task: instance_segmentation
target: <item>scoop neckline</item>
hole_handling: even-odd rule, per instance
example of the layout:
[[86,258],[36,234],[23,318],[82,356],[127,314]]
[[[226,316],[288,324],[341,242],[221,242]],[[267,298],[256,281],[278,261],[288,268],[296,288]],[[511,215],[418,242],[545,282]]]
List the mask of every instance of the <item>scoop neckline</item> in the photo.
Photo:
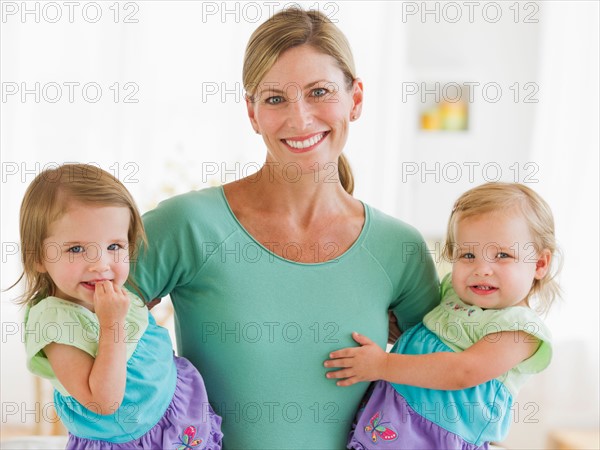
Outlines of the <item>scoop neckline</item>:
[[273,258],[286,263],[306,267],[313,267],[338,263],[343,259],[345,259],[358,248],[360,247],[368,231],[370,224],[370,210],[367,204],[359,199],[358,201],[362,204],[364,213],[364,222],[361,230],[358,236],[352,244],[347,250],[337,257],[329,260],[315,263],[309,263],[294,261],[283,257],[275,253],[267,248],[260,242],[243,226],[234,213],[224,192],[223,185],[218,187],[221,197],[230,216],[242,232],[264,252]]

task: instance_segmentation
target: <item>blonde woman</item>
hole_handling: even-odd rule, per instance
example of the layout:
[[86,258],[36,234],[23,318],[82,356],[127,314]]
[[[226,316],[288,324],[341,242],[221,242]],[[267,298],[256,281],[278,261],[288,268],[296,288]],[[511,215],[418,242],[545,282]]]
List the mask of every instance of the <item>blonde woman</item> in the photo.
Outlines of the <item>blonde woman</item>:
[[343,447],[356,409],[367,385],[341,390],[324,377],[323,359],[334,349],[351,343],[350,332],[358,328],[384,346],[388,335],[388,311],[392,310],[403,330],[418,321],[440,301],[437,275],[420,234],[410,226],[388,216],[353,197],[353,178],[343,151],[352,122],[361,118],[364,85],[357,77],[348,42],[339,29],[321,13],[294,9],[282,11],[258,27],[251,37],[246,50],[243,73],[248,117],[253,130],[262,136],[267,151],[263,167],[255,174],[224,186],[192,192],[165,201],[144,217],[149,244],[137,260],[135,277],[147,300],[171,294],[175,311],[178,349],[202,371],[214,409],[222,416],[225,448],[286,449],[338,449]]

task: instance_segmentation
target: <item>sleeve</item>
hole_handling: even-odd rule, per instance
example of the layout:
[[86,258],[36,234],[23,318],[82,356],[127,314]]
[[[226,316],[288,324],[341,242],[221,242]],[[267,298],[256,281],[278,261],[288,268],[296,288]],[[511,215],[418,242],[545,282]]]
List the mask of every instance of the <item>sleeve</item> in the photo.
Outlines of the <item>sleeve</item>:
[[29,310],[25,320],[25,342],[27,362],[27,366],[31,372],[45,378],[54,378],[54,374],[47,358],[43,351],[44,347],[53,342],[76,347],[93,357],[97,354],[99,331],[97,323],[91,318],[74,309],[56,302],[50,302],[50,306],[40,302]]
[[452,273],[447,273],[442,279],[440,283],[440,301],[445,300],[447,296],[449,298],[456,296],[456,294],[452,287],[451,280]]
[[549,365],[552,358],[552,339],[550,331],[546,325],[536,313],[527,307],[512,307],[505,310],[499,310],[485,326],[486,334],[494,333],[502,331],[522,331],[535,338],[540,341],[540,345],[536,351],[532,356],[518,364],[515,368],[518,372],[530,374],[539,373]]
[[536,352],[529,358],[518,365],[517,368],[521,373],[538,373],[545,369],[550,364],[552,357],[552,352],[551,335],[549,330],[542,320],[532,312],[531,319],[523,323],[522,330],[540,340],[540,345]]
[[420,233],[410,226],[402,242],[401,252],[396,256],[400,263],[399,274],[395,296],[396,298],[391,307],[398,320],[399,327],[403,331],[420,322],[426,314],[440,303],[439,281],[436,269],[430,252]]
[[159,204],[155,209],[143,215],[143,221],[147,238],[147,245],[141,243],[139,252],[131,266],[131,278],[134,282],[129,284],[129,288],[134,291],[138,288],[145,302],[168,295],[178,286],[186,284],[200,270],[200,241],[194,215],[198,205],[191,204],[189,195],[174,197]]

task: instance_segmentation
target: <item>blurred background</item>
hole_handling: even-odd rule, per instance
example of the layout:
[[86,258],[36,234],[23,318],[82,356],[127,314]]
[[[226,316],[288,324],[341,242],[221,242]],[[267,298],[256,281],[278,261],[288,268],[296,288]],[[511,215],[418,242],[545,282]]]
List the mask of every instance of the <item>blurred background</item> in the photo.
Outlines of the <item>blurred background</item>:
[[[514,423],[504,448],[598,448],[599,406],[598,182],[599,128],[599,13],[598,2],[577,1],[521,2],[299,2],[304,9],[320,9],[347,34],[366,93],[362,117],[352,125],[346,151],[356,176],[356,197],[419,228],[435,252],[440,249],[451,205],[461,192],[487,181],[514,181],[528,184],[548,201],[556,217],[558,239],[564,254],[564,268],[560,278],[565,298],[553,307],[546,319],[556,338],[553,364],[523,389],[514,408]],[[66,162],[92,163],[116,175],[133,194],[143,212],[176,193],[229,182],[255,172],[265,159],[265,145],[248,124],[241,83],[242,58],[251,31],[275,12],[295,4],[286,2],[194,2],[190,1],[80,2],[2,2],[0,74],[2,92],[0,130],[2,169],[1,197],[2,289],[9,287],[20,275],[18,211],[23,192],[39,171]],[[61,432],[52,413],[50,388],[26,372],[21,321],[24,311],[12,303],[22,290],[18,287],[2,294],[1,391],[3,439],[24,435],[46,436]],[[167,301],[155,311],[171,327]],[[37,442],[51,442],[42,436]]]

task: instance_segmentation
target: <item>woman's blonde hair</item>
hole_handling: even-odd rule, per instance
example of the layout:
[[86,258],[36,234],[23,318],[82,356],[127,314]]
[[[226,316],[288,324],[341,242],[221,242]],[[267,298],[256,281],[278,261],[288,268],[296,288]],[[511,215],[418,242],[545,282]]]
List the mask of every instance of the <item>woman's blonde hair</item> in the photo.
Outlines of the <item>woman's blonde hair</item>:
[[21,205],[20,214],[20,233],[23,273],[13,287],[24,277],[26,281],[25,293],[20,297],[19,303],[35,304],[40,300],[55,293],[56,286],[47,273],[40,273],[36,267],[44,262],[44,241],[48,236],[50,225],[67,212],[72,202],[79,202],[86,205],[127,207],[131,213],[128,234],[128,251],[131,262],[135,260],[137,245],[140,240],[145,241],[145,234],[141,217],[131,195],[120,181],[107,172],[93,165],[77,164],[66,164],[56,168],[45,170],[38,174],[27,189]]
[[[344,34],[328,19],[326,15],[318,11],[306,11],[295,7],[280,11],[258,27],[251,36],[245,51],[243,70],[243,80],[244,88],[250,101],[254,101],[256,90],[259,84],[281,55],[289,49],[303,45],[308,45],[320,52],[334,58],[342,71],[346,82],[346,90],[352,89],[356,71],[350,46]],[[340,181],[347,192],[352,194],[354,187],[353,175],[346,157],[342,153],[338,161],[338,169]]]
[[546,312],[556,298],[560,297],[560,288],[556,280],[561,265],[560,252],[556,242],[554,220],[552,212],[548,204],[534,191],[523,184],[515,183],[492,182],[474,188],[461,195],[455,203],[448,222],[446,241],[443,252],[444,259],[452,262],[456,259],[455,251],[457,247],[455,232],[457,223],[463,219],[487,213],[500,213],[506,211],[517,211],[526,221],[534,241],[536,255],[546,248],[551,254],[551,268],[542,279],[535,279],[526,301],[528,305],[531,297],[536,296],[538,302],[536,309],[541,312]]

